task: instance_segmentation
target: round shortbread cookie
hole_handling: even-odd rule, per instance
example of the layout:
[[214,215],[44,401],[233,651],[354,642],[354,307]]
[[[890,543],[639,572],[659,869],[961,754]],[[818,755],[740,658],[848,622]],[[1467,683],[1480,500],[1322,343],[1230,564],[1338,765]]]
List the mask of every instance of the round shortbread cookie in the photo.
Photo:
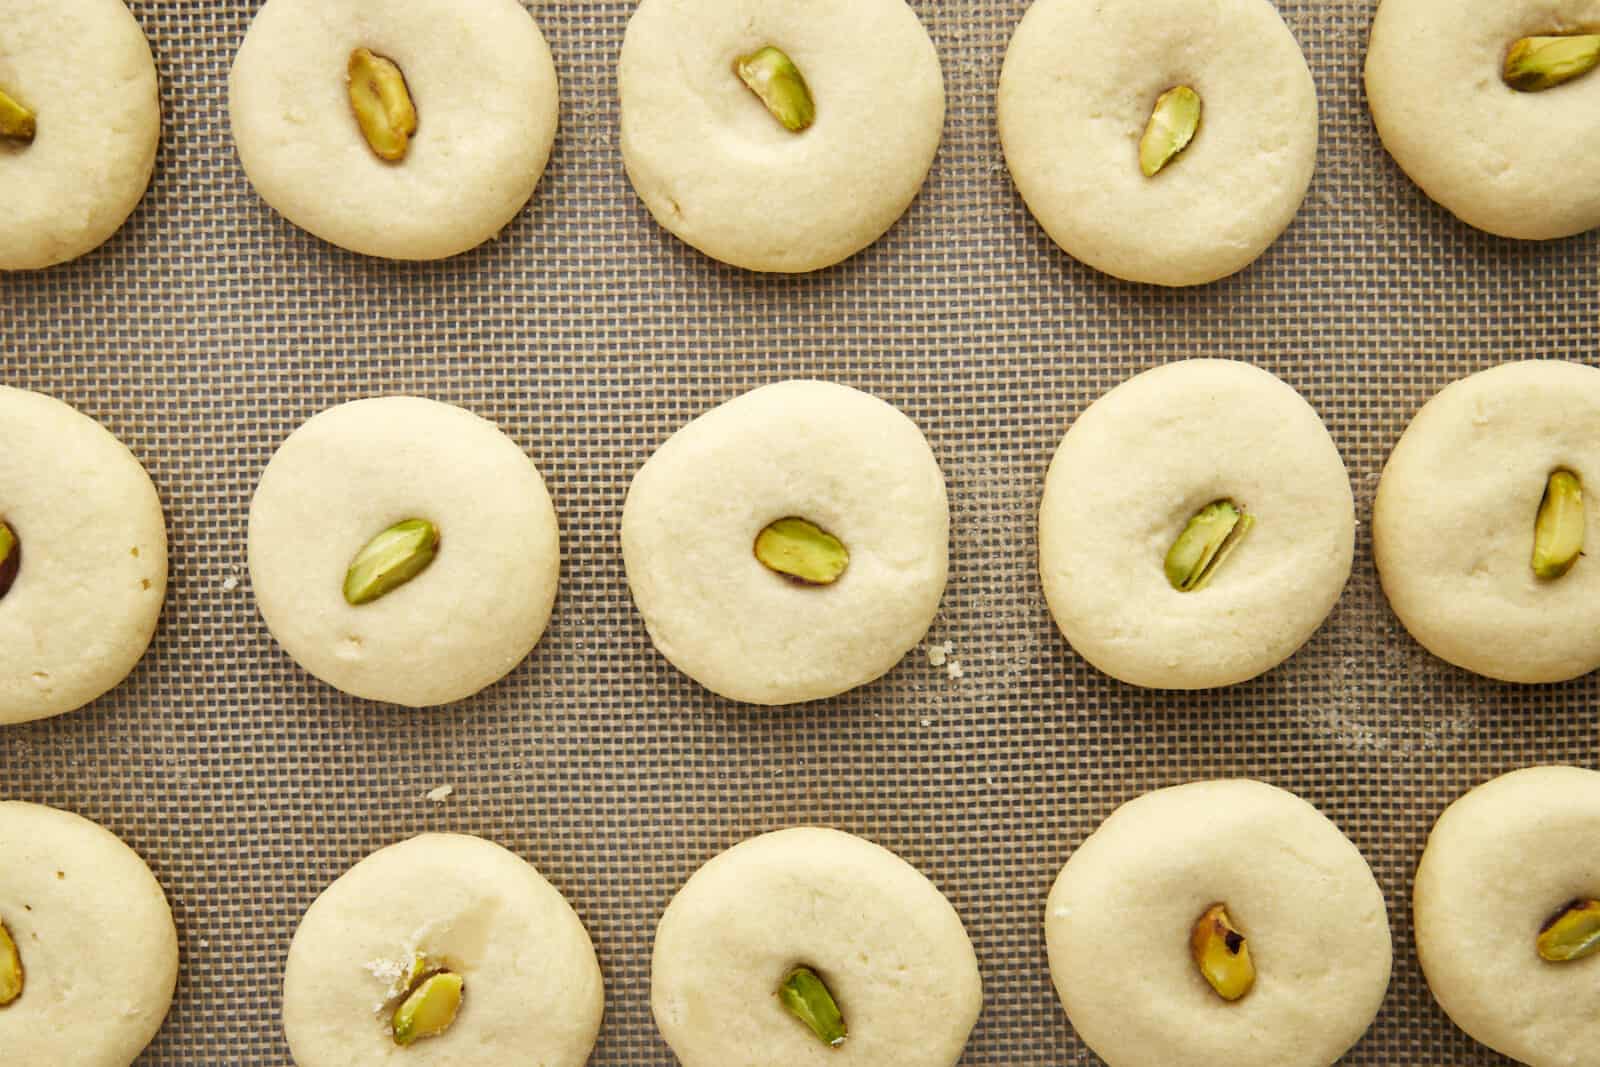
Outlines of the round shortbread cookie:
[[[940,61],[927,33],[905,0],[642,0],[627,26],[619,66],[622,147],[626,169],[635,189],[659,224],[705,254],[747,270],[802,273],[835,264],[874,242],[906,211],[923,184],[941,140],[945,103]],[[815,124],[796,134],[784,127],[733,70],[735,61],[769,45],[781,49],[798,66],[815,102]]]
[[[1025,14],[1008,48],[998,90],[999,131],[1011,174],[1024,201],[1050,237],[1067,253],[1099,270],[1132,281],[1177,286],[1204,284],[1241,270],[1255,260],[1286,230],[1300,208],[1315,169],[1318,134],[1316,90],[1302,52],[1269,0],[1037,0]],[[1187,149],[1152,178],[1140,172],[1139,143],[1160,94],[1183,84],[1202,98],[1201,126]]]
[[[1240,361],[1194,360],[1160,366],[1126,381],[1092,404],[1069,429],[1049,468],[1040,511],[1040,570],[1050,610],[1067,641],[1094,667],[1123,681],[1156,689],[1197,689],[1231,685],[1256,676],[1286,660],[1311,637],[1333,608],[1350,574],[1354,549],[1354,504],[1346,469],[1321,419],[1296,391],[1267,372]],[[1231,500],[1256,521],[1206,587],[1185,593],[1174,588],[1163,569],[1167,553],[1199,510],[1220,499]]]
[[1373,512],[1373,550],[1382,585],[1394,611],[1413,636],[1434,655],[1472,672],[1517,683],[1548,683],[1575,678],[1600,667],[1600,560],[1581,558],[1563,578],[1541,581],[1532,570],[1535,524],[1551,472],[1562,468],[1578,474],[1585,490],[1586,544],[1593,553],[1600,545],[1600,369],[1559,361],[1529,361],[1501,365],[1448,385],[1418,412],[1391,454],[1380,481]]
[[[558,120],[558,86],[552,56],[538,27],[518,0],[269,0],[255,18],[234,62],[230,80],[230,113],[236,146],[247,176],[265,201],[292,222],[324,240],[359,253],[401,260],[433,260],[458,254],[489,240],[512,221],[531,197],[551,153]],[[419,123],[403,162],[384,162],[369,146],[355,119],[348,91],[347,64],[353,50],[363,47],[399,65],[415,105]]]
[[121,683],[137,664],[152,640],[165,596],[168,568],[165,522],[158,494],[145,470],[125,446],[99,424],[64,403],[38,393],[0,386],[0,521],[12,530],[19,555],[13,584],[0,597],[0,646],[10,651],[0,662],[0,724],[21,722],[62,714],[82,707]]
[[1435,998],[1451,1019],[1474,1039],[1531,1067],[1592,1067],[1600,1044],[1600,1018],[1587,1008],[1600,996],[1600,957],[1553,964],[1540,957],[1536,944],[1544,924],[1574,901],[1600,899],[1600,772],[1572,767],[1545,766],[1521,770],[1496,778],[1461,797],[1441,815],[1431,834],[1416,874],[1412,901],[1418,957]]
[[40,269],[80,257],[107,241],[134,211],[149,185],[160,139],[161,118],[157,71],[143,30],[121,0],[0,0],[0,90],[36,116],[32,143],[0,136],[0,195],[6,207],[0,214],[0,270]]
[[[510,673],[537,644],[551,617],[559,577],[560,549],[556,514],[538,470],[516,443],[489,422],[458,407],[414,397],[384,397],[344,404],[316,415],[284,441],[261,477],[249,517],[249,571],[262,616],[278,642],[301,666],[330,685],[359,697],[413,707],[436,706],[468,697]],[[425,519],[440,530],[437,556],[424,572],[380,599],[354,607],[343,596],[345,576],[355,556],[378,534],[407,519]]]
[[[605,1010],[602,976],[589,935],[568,902],[535,868],[507,850],[481,838],[456,834],[425,834],[372,853],[331,884],[306,911],[289,948],[283,992],[283,1028],[298,1067],[363,1067],[384,1062],[419,1067],[471,1064],[475,1067],[580,1067],[588,1061]],[[392,1021],[420,956],[422,972],[445,969],[464,978],[460,1010],[447,1030],[404,1047],[395,1042]]]
[[1381,139],[1402,169],[1429,196],[1467,224],[1504,237],[1550,240],[1600,226],[1600,153],[1594,152],[1595,113],[1600,110],[1600,73],[1545,91],[1528,93],[1511,89],[1502,78],[1503,65],[1511,45],[1522,37],[1600,31],[1600,0],[1459,0],[1446,4],[1433,0],[1382,0],[1373,23],[1365,71],[1368,102]]
[[[982,1008],[982,984],[973,947],[955,909],[928,879],[893,853],[860,838],[830,829],[794,828],[749,839],[713,858],[691,877],[667,908],[658,927],[652,956],[651,1003],[658,1028],[683,1067],[826,1067],[830,1065],[949,1067],[957,1062]],[[783,1006],[776,993],[795,967],[809,967],[824,981],[849,1030],[842,1044],[830,1048]]]
[[111,832],[76,814],[30,803],[2,802],[0,814],[0,920],[16,948],[24,977],[21,995],[0,1009],[0,1046],[5,1064],[86,1067],[129,1067],[154,1037],[166,1016],[174,994],[179,966],[178,938],[166,895],[143,860]]
[[[947,576],[949,519],[944,480],[925,437],[913,422],[888,403],[843,385],[814,381],[788,381],[753,390],[697,418],[665,442],[635,475],[623,510],[621,538],[630,589],[657,648],[673,665],[716,694],[753,704],[780,705],[825,698],[871,681],[889,671],[925,635],[937,611]],[[787,517],[801,517],[840,539],[850,555],[847,570],[830,586],[803,586],[767,568],[753,555],[754,540],[767,525]]]
[[[1052,978],[1076,1033],[1111,1067],[1170,1067],[1175,1064],[1228,1064],[1234,1067],[1329,1067],[1365,1033],[1384,999],[1391,973],[1392,947],[1383,894],[1361,853],[1325,816],[1291,793],[1254,780],[1203,781],[1148,793],[1120,807],[1073,853],[1048,897],[1045,926]],[[1254,985],[1240,1000],[1227,1003],[1212,989],[1191,956],[1190,935],[1197,922],[1215,904],[1224,904],[1232,924],[1246,939],[1255,969]]]

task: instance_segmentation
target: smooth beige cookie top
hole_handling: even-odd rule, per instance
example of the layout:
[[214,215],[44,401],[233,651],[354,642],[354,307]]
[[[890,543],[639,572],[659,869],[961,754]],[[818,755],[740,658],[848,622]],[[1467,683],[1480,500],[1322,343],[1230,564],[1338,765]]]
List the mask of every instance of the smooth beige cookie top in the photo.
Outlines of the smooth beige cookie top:
[[[1053,980],[1075,1031],[1111,1067],[1171,1067],[1175,1064],[1228,1064],[1234,1067],[1329,1067],[1364,1034],[1385,998],[1393,953],[1384,897],[1368,865],[1353,844],[1313,806],[1292,794],[1255,780],[1202,781],[1148,793],[1120,807],[1071,856],[1047,899],[1045,929]],[[1190,935],[1198,919],[1219,902],[1245,940],[1255,969],[1254,984],[1242,999],[1228,1003],[1213,990],[1191,956]]]
[[[558,87],[550,51],[537,25],[518,0],[271,0],[259,11],[235,59],[230,79],[230,115],[240,160],[259,195],[286,218],[324,240],[359,253],[401,260],[431,260],[462,253],[497,235],[527,203],[547,164],[558,122]],[[352,111],[346,71],[351,51],[363,47],[399,65],[417,111],[418,127],[403,162],[379,160],[363,136]]]
[[[1201,285],[1241,270],[1263,253],[1293,221],[1313,176],[1318,139],[1317,93],[1303,55],[1275,8],[1263,0],[1037,0],[1025,14],[1007,51],[998,92],[998,123],[1008,165],[1021,195],[1049,236],[1068,253],[1097,269],[1128,280],[1172,286]],[[1185,151],[1152,178],[1140,172],[1139,143],[1160,94],[1183,84],[1195,90],[1203,101],[1200,129]]]
[[75,1067],[128,1067],[156,1035],[168,1011],[176,984],[179,960],[177,933],[164,892],[142,859],[109,831],[75,814],[35,804],[3,802],[0,813],[0,919],[16,947],[23,971],[22,995],[0,1009],[0,1049],[8,1065],[71,1065]]
[[1477,787],[1451,805],[1436,822],[1416,873],[1413,900],[1418,956],[1433,994],[1455,1023],[1473,1038],[1530,1067],[1592,1067],[1600,1045],[1600,1016],[1588,1008],[1600,1000],[1600,956],[1555,964],[1542,959],[1536,946],[1543,925],[1572,901],[1600,899],[1600,772],[1572,767],[1548,766],[1515,771]]
[[[619,67],[623,156],[631,182],[658,223],[709,256],[754,271],[805,272],[835,264],[875,241],[904,213],[922,185],[941,140],[945,103],[940,61],[928,35],[905,0],[642,0],[627,26]],[[733,71],[735,60],[770,44],[782,50],[799,67],[815,101],[815,123],[801,133],[790,133]]]
[[74,259],[100,246],[120,228],[143,197],[153,172],[161,125],[157,72],[142,29],[121,0],[0,0],[0,90],[35,114],[36,131],[31,144],[0,137],[0,195],[6,206],[0,217],[0,270],[38,269]]
[[1382,585],[1392,607],[1416,640],[1451,664],[1497,679],[1523,683],[1557,682],[1600,668],[1600,561],[1585,555],[1563,578],[1543,581],[1532,568],[1536,518],[1552,472],[1562,468],[1578,474],[1584,487],[1586,544],[1593,555],[1600,547],[1600,369],[1561,361],[1529,361],[1501,365],[1448,385],[1418,412],[1387,460],[1373,509],[1373,547]]
[[1600,225],[1600,152],[1594,151],[1595,114],[1600,111],[1600,71],[1546,91],[1529,93],[1512,90],[1501,77],[1507,51],[1525,36],[1600,32],[1600,0],[1451,0],[1382,0],[1373,23],[1365,71],[1367,97],[1380,137],[1401,168],[1432,198],[1469,225],[1509,238],[1548,239],[1579,233]]

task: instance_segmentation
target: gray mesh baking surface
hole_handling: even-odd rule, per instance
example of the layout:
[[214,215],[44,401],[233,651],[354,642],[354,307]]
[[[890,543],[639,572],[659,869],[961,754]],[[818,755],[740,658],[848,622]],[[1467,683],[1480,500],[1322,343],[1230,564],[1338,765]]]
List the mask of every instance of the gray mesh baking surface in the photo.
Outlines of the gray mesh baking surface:
[[[675,889],[714,853],[756,832],[807,822],[840,827],[890,847],[929,875],[962,912],[981,959],[987,1002],[963,1063],[1017,1065],[1098,1063],[1070,1030],[1049,983],[1040,925],[1046,891],[1071,850],[1117,805],[1151,788],[1209,776],[1260,776],[1312,800],[1364,850],[1387,894],[1396,944],[1395,979],[1383,1012],[1348,1064],[1502,1064],[1453,1028],[1431,1000],[1415,963],[1407,904],[1412,870],[1434,816],[1467,787],[1523,764],[1597,761],[1597,678],[1535,689],[1492,684],[1441,664],[1408,639],[1378,590],[1365,526],[1381,464],[1412,413],[1446,382],[1512,357],[1596,358],[1596,238],[1512,243],[1469,230],[1417,192],[1380,147],[1360,87],[1371,0],[1285,0],[1283,11],[1316,73],[1323,111],[1320,168],[1298,221],[1251,270],[1213,286],[1175,293],[1117,282],[1064,257],[1031,220],[1009,181],[994,128],[993,89],[1024,0],[916,0],[943,60],[950,104],[944,144],[924,193],[886,238],[842,266],[806,278],[760,277],[717,265],[659,230],[631,192],[620,162],[613,66],[632,3],[574,0],[533,4],[562,77],[561,134],[536,200],[496,242],[443,264],[397,265],[346,254],[291,227],[256,198],[236,161],[226,120],[226,70],[257,3],[234,0],[134,0],[161,69],[165,129],[153,188],[128,225],[105,248],[65,268],[0,278],[0,365],[5,383],[49,392],[100,420],[142,458],[163,496],[171,530],[172,587],[152,649],[127,682],[88,710],[0,732],[0,795],[74,809],[117,832],[146,858],[168,891],[181,932],[182,975],[171,1018],[140,1064],[289,1064],[279,1022],[281,967],[299,916],[326,884],[373,849],[426,829],[480,833],[532,860],[570,898],[594,937],[607,981],[607,1017],[593,1063],[672,1064],[648,1013],[649,954],[655,922]],[[953,513],[951,581],[929,641],[952,644],[960,679],[916,651],[881,682],[815,705],[768,712],[732,705],[706,693],[655,654],[627,592],[616,528],[629,478],[660,441],[699,412],[757,385],[798,375],[836,379],[890,399],[923,426],[947,476]],[[1098,395],[1142,368],[1197,354],[1247,359],[1287,379],[1323,414],[1349,466],[1362,522],[1354,578],[1329,622],[1293,660],[1251,684],[1189,696],[1138,691],[1103,678],[1066,647],[1046,612],[1035,567],[1035,516],[1046,464],[1067,425]],[[564,579],[552,627],[534,654],[502,683],[457,706],[411,715],[343,696],[302,673],[267,635],[246,576],[245,515],[256,480],[278,442],[313,413],[345,400],[398,391],[455,402],[495,421],[533,455],[548,481],[563,523]],[[456,794],[440,806],[423,795],[446,783]]]

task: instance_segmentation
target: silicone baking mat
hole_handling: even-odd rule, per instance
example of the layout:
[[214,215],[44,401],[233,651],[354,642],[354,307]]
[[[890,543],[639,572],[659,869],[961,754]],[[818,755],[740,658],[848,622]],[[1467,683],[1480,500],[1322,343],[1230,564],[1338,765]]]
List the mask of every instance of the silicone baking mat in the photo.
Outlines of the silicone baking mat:
[[[1436,813],[1471,785],[1527,763],[1596,763],[1597,679],[1526,689],[1479,680],[1430,658],[1397,625],[1375,581],[1366,526],[1381,464],[1412,413],[1446,382],[1512,357],[1596,360],[1596,238],[1517,244],[1469,230],[1412,188],[1378,144],[1360,85],[1371,0],[1284,0],[1283,12],[1315,70],[1323,110],[1319,171],[1297,223],[1252,269],[1195,291],[1160,291],[1099,276],[1057,251],[1028,216],[1005,172],[992,110],[1000,63],[1024,0],[916,0],[943,60],[950,108],[944,144],[924,193],[886,238],[842,266],[806,278],[760,277],[717,265],[659,230],[632,194],[620,162],[613,66],[632,3],[567,0],[533,4],[562,77],[561,134],[536,200],[495,243],[448,262],[412,266],[359,258],[296,231],[255,197],[234,156],[226,116],[227,66],[258,3],[238,0],[135,0],[161,69],[165,128],[153,189],[125,229],[100,251],[66,268],[0,278],[2,380],[59,396],[100,420],[142,457],[163,496],[171,530],[172,586],[153,648],[125,685],[81,713],[0,732],[0,795],[72,808],[116,831],[148,860],[170,895],[182,938],[182,976],[171,1018],[140,1064],[288,1064],[278,994],[286,950],[300,914],[329,882],[371,850],[426,829],[480,833],[532,860],[573,902],[595,941],[607,981],[607,1013],[594,1064],[672,1064],[648,1013],[649,954],[655,922],[674,891],[708,857],[753,833],[803,823],[835,825],[890,847],[932,877],[964,916],[981,961],[987,1000],[964,1064],[1093,1064],[1050,989],[1041,930],[1044,897],[1069,852],[1117,805],[1154,787],[1221,775],[1259,776],[1311,799],[1364,850],[1387,894],[1396,946],[1394,984],[1376,1025],[1344,1062],[1370,1065],[1504,1063],[1455,1031],[1431,1000],[1414,961],[1407,903],[1414,864]],[[616,527],[631,473],[670,432],[709,407],[762,383],[798,376],[833,378],[890,399],[924,427],[947,477],[953,514],[951,581],[929,642],[952,647],[943,667],[918,650],[881,682],[819,704],[767,712],[722,702],[677,673],[654,652],[626,589]],[[1294,384],[1324,416],[1349,466],[1362,523],[1353,580],[1328,623],[1292,661],[1248,685],[1189,696],[1138,691],[1099,676],[1064,645],[1045,610],[1035,565],[1035,516],[1046,464],[1066,427],[1093,399],[1137,370],[1201,354],[1251,360]],[[314,412],[357,397],[401,391],[461,404],[498,423],[537,459],[562,517],[565,574],[554,621],[538,650],[500,685],[443,711],[409,714],[345,697],[305,675],[276,647],[256,613],[246,570],[245,516],[256,479],[279,441]],[[424,794],[448,783],[456,792],[441,805]]]

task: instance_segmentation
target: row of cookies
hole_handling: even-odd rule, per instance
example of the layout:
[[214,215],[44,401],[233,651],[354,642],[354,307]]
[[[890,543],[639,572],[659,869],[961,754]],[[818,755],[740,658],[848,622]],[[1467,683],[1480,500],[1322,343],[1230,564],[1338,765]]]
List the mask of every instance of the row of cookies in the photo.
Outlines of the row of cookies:
[[[1197,11],[1189,0],[1036,0],[1013,36],[998,83],[997,112],[1004,152],[1020,194],[1049,235],[1069,254],[1116,277],[1170,286],[1202,284],[1242,270],[1283,233],[1300,208],[1316,166],[1317,92],[1298,44],[1269,0],[1213,0]],[[623,160],[636,191],[661,226],[710,256],[753,271],[811,272],[846,259],[884,234],[918,195],[943,137],[945,93],[939,57],[925,29],[904,0],[641,0],[628,25],[618,63]],[[368,255],[407,260],[447,258],[494,238],[530,200],[551,153],[560,109],[555,64],[540,30],[518,0],[269,0],[257,14],[232,64],[229,108],[238,157],[260,196],[292,222],[331,243]],[[1369,100],[1383,142],[1426,192],[1468,223],[1503,236],[1545,240],[1600,226],[1600,160],[1586,146],[1600,92],[1600,36],[1582,11],[1477,0],[1464,12],[1426,0],[1383,0],[1374,23],[1366,70]],[[13,207],[0,222],[0,269],[41,268],[85,253],[109,238],[138,203],[152,173],[160,125],[156,70],[141,30],[120,0],[7,0],[25,7],[31,34],[0,46],[0,187]]]
[[[1071,854],[1048,897],[1044,926],[1052,978],[1073,1029],[1111,1067],[1230,1064],[1234,1067],[1328,1067],[1363,1036],[1383,1003],[1391,979],[1392,945],[1385,898],[1364,857],[1330,820],[1296,795],[1255,780],[1194,782],[1149,793],[1120,807]],[[651,966],[651,1000],[657,1027],[683,1067],[770,1067],[828,1063],[835,1049],[873,1067],[953,1067],[982,1009],[979,960],[956,909],[925,876],[886,849],[840,831],[802,826],[749,839],[708,861],[678,892],[659,920]],[[424,1041],[428,1063],[583,1065],[596,1042],[605,1006],[602,973],[581,918],[531,864],[486,839],[429,833],[376,851],[340,877],[305,912],[288,950],[282,1006],[284,1031],[298,1067],[372,1063]],[[1472,1037],[1533,1067],[1586,1064],[1600,1035],[1600,1019],[1582,1007],[1600,990],[1600,771],[1540,766],[1498,777],[1455,801],[1437,821],[1416,872],[1412,904],[1418,956],[1439,1005]],[[138,856],[94,822],[47,807],[10,801],[0,812],[0,1044],[16,1064],[129,1064],[160,1029],[176,985],[179,940],[161,887]]]
[[[697,417],[664,442],[634,476],[620,519],[621,546],[631,593],[659,652],[707,689],[735,701],[777,706],[827,698],[885,675],[927,634],[946,587],[950,529],[945,483],[932,449],[915,423],[886,402],[840,384],[793,380],[759,388]],[[1071,646],[1095,667],[1129,684],[1162,689],[1208,689],[1250,680],[1289,658],[1322,624],[1344,589],[1354,560],[1355,510],[1347,469],[1319,416],[1289,384],[1244,362],[1190,359],[1140,373],[1091,404],[1067,431],[1046,474],[1038,527],[1040,579],[1055,620]],[[249,515],[249,574],[262,616],[278,643],[309,673],[354,696],[417,708],[460,701],[504,677],[534,649],[552,616],[561,565],[557,515],[537,467],[497,426],[456,406],[408,396],[341,404],[312,418],[283,441],[260,478]],[[1600,474],[1600,369],[1556,360],[1496,366],[1448,386],[1421,409],[1392,452],[1379,485],[1372,519],[1374,556],[1389,603],[1417,640],[1441,658],[1484,676],[1526,684],[1569,680],[1600,667],[1600,568],[1582,562],[1584,546],[1600,543],[1600,514],[1583,492]],[[0,387],[0,631],[21,654],[0,669],[0,724],[64,713],[101,696],[131,671],[153,635],[167,580],[162,506],[141,464],[99,424],[42,394]]]

